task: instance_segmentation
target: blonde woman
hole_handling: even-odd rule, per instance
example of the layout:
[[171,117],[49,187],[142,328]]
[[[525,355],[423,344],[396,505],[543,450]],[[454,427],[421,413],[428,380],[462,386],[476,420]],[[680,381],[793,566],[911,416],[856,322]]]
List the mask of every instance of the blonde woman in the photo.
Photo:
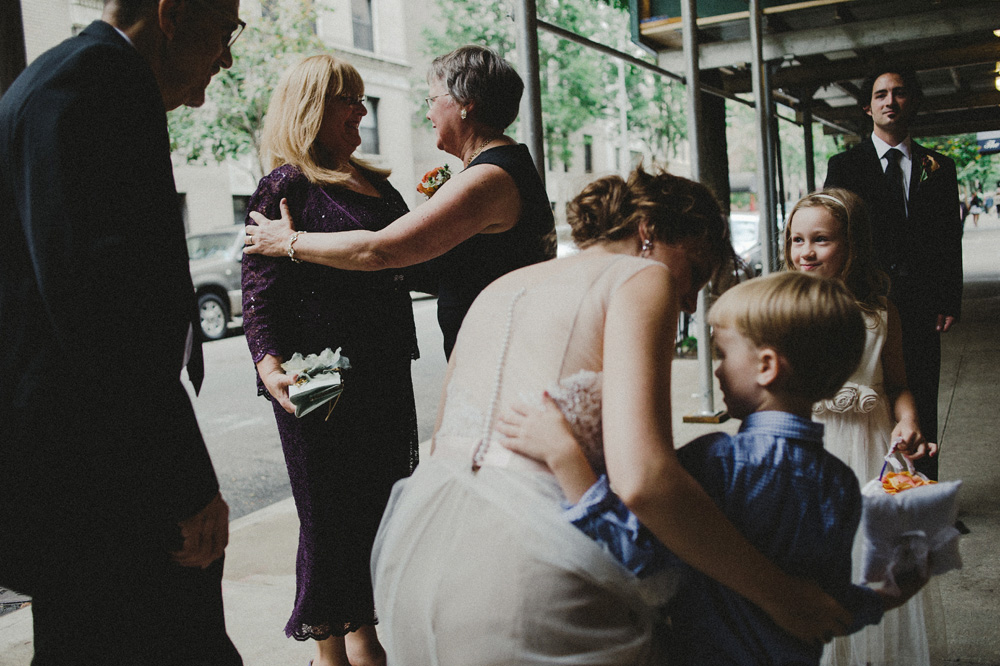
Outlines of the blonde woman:
[[[526,147],[503,134],[517,115],[524,84],[513,67],[491,49],[468,44],[433,60],[428,76],[427,118],[434,127],[437,147],[462,160],[463,166],[429,201],[391,226],[377,233],[362,231],[345,234],[310,234],[295,240],[295,258],[345,270],[367,271],[409,266],[434,259],[430,289],[437,292],[438,321],[443,335],[445,355],[449,357],[465,316],[475,298],[491,282],[510,271],[554,257],[554,222],[547,193]],[[257,225],[247,227],[247,253],[286,257],[299,217],[292,215],[255,217]]]
[[[386,657],[377,639],[368,561],[375,532],[393,483],[411,472],[417,460],[417,430],[409,362],[417,355],[411,300],[401,271],[350,272],[284,259],[249,254],[243,261],[244,330],[258,374],[258,392],[272,402],[300,522],[295,607],[284,631],[298,640],[316,639],[317,652],[312,666],[383,665]],[[358,126],[365,113],[363,80],[352,66],[329,55],[309,56],[286,73],[275,90],[265,122],[262,148],[265,163],[272,171],[261,180],[249,209],[277,218],[282,199],[293,211],[300,233],[382,229],[408,211],[400,195],[386,180],[387,173],[351,156],[361,142]],[[340,347],[352,366],[344,373],[345,391],[328,418],[324,408],[296,419],[287,392],[292,379],[282,371],[281,363],[296,352],[307,354]]]

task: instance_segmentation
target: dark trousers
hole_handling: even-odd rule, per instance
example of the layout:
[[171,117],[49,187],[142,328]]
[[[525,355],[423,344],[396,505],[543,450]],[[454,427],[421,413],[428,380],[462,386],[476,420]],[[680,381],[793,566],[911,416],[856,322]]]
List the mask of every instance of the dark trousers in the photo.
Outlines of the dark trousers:
[[[936,331],[937,313],[926,313],[926,303],[921,302],[921,290],[908,284],[902,279],[897,278],[893,283],[893,300],[899,310],[902,333],[903,354],[908,386],[914,396],[921,429],[928,442],[938,442],[938,405],[941,353],[940,333]],[[938,457],[925,457],[914,462],[917,470],[933,480],[938,480]]]
[[129,566],[138,578],[113,580],[105,574],[94,575],[94,566],[67,568],[61,587],[47,586],[32,598],[35,654],[31,666],[155,664],[165,666],[241,666],[242,660],[226,633],[221,594],[222,559],[204,570],[179,567],[169,563],[152,564],[149,571],[142,573]]
[[132,666],[137,664],[161,666],[242,666],[241,658],[226,633],[221,590],[223,559],[203,570],[182,567],[172,562],[168,553],[181,545],[177,522],[157,517],[144,502],[148,489],[128,474],[129,464],[112,465],[101,454],[100,442],[74,434],[69,421],[58,418],[29,420],[21,414],[22,421],[3,423],[11,428],[0,432],[0,470],[4,470],[4,492],[0,499],[0,586],[31,596],[34,631],[34,666]]

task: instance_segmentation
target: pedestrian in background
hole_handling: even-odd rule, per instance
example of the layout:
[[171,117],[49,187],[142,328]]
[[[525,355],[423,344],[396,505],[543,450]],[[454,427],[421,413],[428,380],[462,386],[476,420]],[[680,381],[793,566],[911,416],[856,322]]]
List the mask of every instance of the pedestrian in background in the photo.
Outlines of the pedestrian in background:
[[4,487],[0,510],[0,584],[32,597],[35,664],[204,664],[234,666],[243,663],[226,633],[221,597],[222,555],[228,539],[228,512],[180,373],[185,363],[197,391],[204,371],[193,328],[197,310],[189,269],[183,221],[173,178],[166,112],[181,105],[201,106],[211,77],[234,62],[229,48],[245,24],[238,18],[239,0],[106,0],[102,19],[40,56],[19,76],[0,101],[0,339],[0,464]]
[[979,217],[984,211],[983,202],[979,192],[975,192],[970,200],[969,213],[973,218],[974,227],[978,227],[978,221]]

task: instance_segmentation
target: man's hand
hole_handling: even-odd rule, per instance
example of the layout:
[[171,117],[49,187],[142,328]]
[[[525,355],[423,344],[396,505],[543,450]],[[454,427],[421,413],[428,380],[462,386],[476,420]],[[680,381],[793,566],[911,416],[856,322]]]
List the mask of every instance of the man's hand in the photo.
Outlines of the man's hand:
[[937,314],[936,329],[939,332],[947,332],[955,322],[956,318],[955,317],[942,314]]
[[229,507],[218,492],[207,506],[190,518],[179,522],[183,543],[181,550],[172,553],[173,560],[181,566],[205,568],[223,555],[229,537],[228,526]]

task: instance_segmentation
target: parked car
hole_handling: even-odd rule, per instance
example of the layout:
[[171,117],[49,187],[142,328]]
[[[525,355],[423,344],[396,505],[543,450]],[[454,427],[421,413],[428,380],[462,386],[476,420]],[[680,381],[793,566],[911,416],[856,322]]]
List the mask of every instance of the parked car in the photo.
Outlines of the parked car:
[[[755,212],[751,213],[733,212],[730,216],[730,228],[732,245],[743,265],[738,270],[747,272],[746,278],[751,278],[760,275],[763,269],[762,261],[762,248],[759,239],[759,215]],[[741,275],[741,280],[745,277]]]
[[200,317],[200,333],[203,340],[216,340],[226,336],[231,323],[241,323],[242,317],[241,264],[244,239],[244,226],[238,226],[211,232],[190,234],[187,238],[191,274],[198,301]]

